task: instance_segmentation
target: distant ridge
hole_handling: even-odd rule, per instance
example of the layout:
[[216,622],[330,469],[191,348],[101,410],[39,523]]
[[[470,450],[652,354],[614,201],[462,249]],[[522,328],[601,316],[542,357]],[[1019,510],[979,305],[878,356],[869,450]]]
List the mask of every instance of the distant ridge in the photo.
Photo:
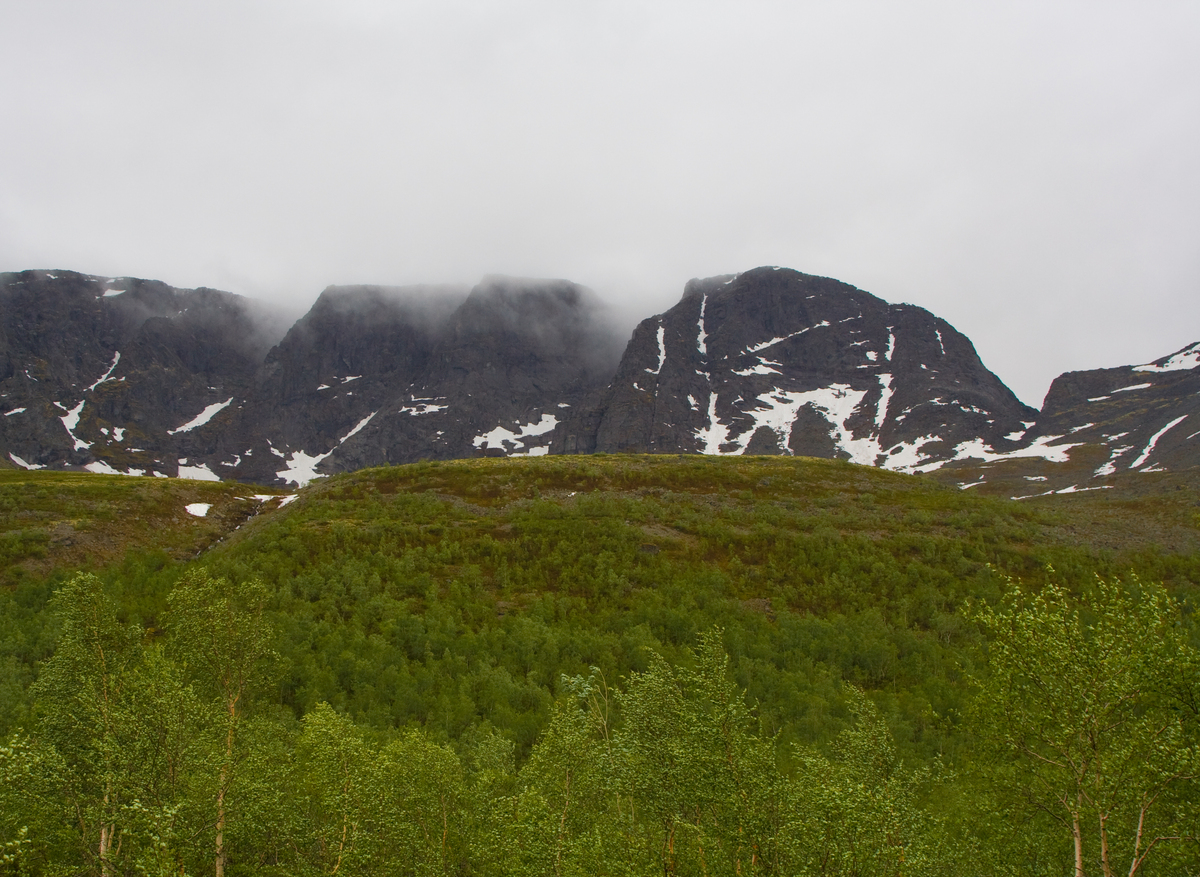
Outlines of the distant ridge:
[[241,296],[209,289],[177,289],[156,281],[38,270],[0,275],[0,465],[300,485],[320,476],[379,464],[471,457],[603,452],[806,455],[839,459],[909,473],[934,473],[961,486],[1016,496],[1115,488],[1139,473],[1188,470],[1200,464],[1200,343],[1143,365],[1068,373],[1055,380],[1040,412],[1025,405],[981,362],[969,338],[921,307],[891,304],[848,284],[783,268],[766,268],[689,282],[676,306],[639,324],[626,345],[595,295],[570,281],[488,277],[475,287],[329,287],[283,337],[266,325],[263,306]]

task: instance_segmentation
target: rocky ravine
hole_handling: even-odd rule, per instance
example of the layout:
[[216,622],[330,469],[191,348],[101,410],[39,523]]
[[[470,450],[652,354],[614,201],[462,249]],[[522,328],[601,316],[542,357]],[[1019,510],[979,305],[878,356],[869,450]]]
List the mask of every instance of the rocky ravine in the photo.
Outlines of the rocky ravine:
[[1148,365],[1070,373],[1055,380],[1041,413],[1022,404],[980,361],[969,339],[921,307],[890,304],[844,283],[778,268],[759,268],[742,274],[691,281],[676,307],[640,323],[624,350],[605,311],[588,291],[570,282],[488,278],[475,287],[330,287],[287,333],[269,331],[261,307],[239,296],[206,289],[178,290],[157,282],[37,271],[0,275],[0,457],[15,465],[300,485],[321,475],[379,464],[473,456],[605,452],[815,455],[910,472],[934,472],[966,487],[981,485],[1018,495],[1106,488],[1120,474],[1191,468],[1200,462],[1200,344]]

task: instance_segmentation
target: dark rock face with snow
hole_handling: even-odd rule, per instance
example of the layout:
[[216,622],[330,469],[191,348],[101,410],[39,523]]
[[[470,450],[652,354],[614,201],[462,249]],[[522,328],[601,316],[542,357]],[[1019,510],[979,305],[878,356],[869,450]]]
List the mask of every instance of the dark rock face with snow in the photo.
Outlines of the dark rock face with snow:
[[677,306],[640,324],[626,345],[593,295],[571,282],[491,277],[469,291],[466,287],[330,287],[286,334],[251,300],[210,289],[179,290],[154,281],[35,271],[0,275],[0,464],[300,485],[320,476],[372,465],[487,455],[610,452],[814,455],[909,472],[933,472],[957,485],[1017,496],[1107,488],[1127,474],[1194,468],[1200,461],[1200,343],[1144,366],[1067,373],[1054,382],[1041,413],[1022,404],[980,361],[969,339],[921,307],[889,304],[848,284],[778,268],[759,268],[742,274],[691,281]]
[[[95,278],[68,272],[26,272],[0,276],[0,450],[15,464],[40,467],[85,466],[91,470],[189,475],[189,458],[219,456],[224,451],[233,410],[251,392],[257,367],[273,340],[253,302],[238,296],[209,289],[179,290],[157,282],[126,278]],[[166,455],[170,463],[155,464]]]
[[794,454],[838,458],[905,471],[953,456],[960,443],[980,440],[995,444],[1034,419],[1037,412],[1023,405],[980,361],[969,339],[922,308],[890,304],[844,283],[784,269],[760,268],[743,274],[689,282],[682,300],[666,313],[639,324],[613,382],[590,416],[567,422],[557,450],[573,440],[578,450],[742,454]]
[[969,486],[976,484],[1016,497],[1116,488],[1132,474],[1190,470],[1200,465],[1200,342],[1148,364],[1066,373],[1054,380],[1037,420],[1008,453],[980,454],[949,464],[944,471]]
[[[251,437],[277,437],[269,450],[277,477],[299,483],[310,478],[319,462],[322,475],[380,464],[469,457],[491,452],[500,456],[546,454],[552,433],[564,412],[604,385],[615,366],[621,346],[605,311],[586,289],[565,281],[539,281],[492,277],[470,291],[418,290],[371,291],[373,302],[386,305],[371,321],[383,336],[364,346],[359,337],[362,310],[347,295],[361,297],[364,291],[330,290],[267,359],[268,386],[276,387],[290,372],[283,363],[296,359],[321,364],[309,370],[286,403],[297,412],[247,431]],[[318,312],[335,311],[331,317],[314,317]]]
[[605,386],[622,349],[606,311],[588,291],[570,282],[489,278],[474,289],[441,287],[330,287],[274,348],[252,301],[212,290],[178,290],[157,282],[33,271],[0,276],[0,452],[11,465],[296,484],[330,473],[386,463],[483,455],[545,454],[562,413]]

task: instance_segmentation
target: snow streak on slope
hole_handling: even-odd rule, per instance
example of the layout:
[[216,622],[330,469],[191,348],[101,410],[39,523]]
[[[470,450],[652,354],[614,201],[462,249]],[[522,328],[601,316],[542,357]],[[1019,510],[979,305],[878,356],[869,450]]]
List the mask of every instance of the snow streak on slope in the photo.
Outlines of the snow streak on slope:
[[1153,451],[1158,440],[1167,432],[1187,418],[1186,414],[1173,420],[1167,424],[1152,436],[1139,457],[1130,465],[1129,469],[1136,469],[1143,465],[1147,460]]
[[74,408],[68,409],[59,402],[53,403],[62,410],[67,411],[66,415],[59,418],[72,439],[74,443],[74,450],[78,451],[90,448],[92,443],[84,441],[75,436],[74,429],[77,428],[80,417],[85,404],[83,399]]
[[13,453],[9,452],[10,459],[17,465],[26,470],[36,470],[45,468],[45,466],[36,464],[31,464],[27,462]]
[[666,361],[665,328],[660,322],[657,331],[658,355],[659,357],[656,369],[645,368],[645,372],[656,375],[660,374],[662,368]]
[[87,388],[88,391],[92,391],[100,384],[109,380],[120,359],[120,353],[119,351],[115,353],[112,363],[106,372],[95,382]]
[[697,349],[706,360],[707,357],[706,340],[707,336],[704,323],[707,294],[703,294],[701,303],[698,322],[698,328]]
[[233,396],[225,401],[218,403],[214,403],[204,408],[196,417],[179,427],[173,430],[168,430],[168,435],[174,435],[191,431],[205,424],[214,416],[233,402]]
[[832,324],[824,320],[812,326],[789,334],[785,336],[777,337],[761,343],[747,347],[744,352],[749,353],[756,353],[767,348],[805,333],[813,329],[824,327],[828,327]]

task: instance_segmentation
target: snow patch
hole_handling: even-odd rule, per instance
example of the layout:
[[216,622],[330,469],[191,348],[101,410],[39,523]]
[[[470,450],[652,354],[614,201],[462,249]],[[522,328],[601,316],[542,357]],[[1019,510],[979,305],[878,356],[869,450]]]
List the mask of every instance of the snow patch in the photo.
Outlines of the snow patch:
[[1072,443],[1052,446],[1048,443],[1065,437],[1060,435],[1038,437],[1030,446],[1009,452],[998,452],[986,445],[983,439],[978,438],[956,445],[954,460],[977,459],[987,462],[1001,461],[1022,458],[1042,458],[1048,461],[1061,463],[1069,460],[1069,450],[1080,445],[1082,443]]
[[878,355],[876,351],[866,351],[865,355],[867,359],[871,362],[877,361]]
[[344,436],[338,442],[339,446],[345,442],[350,438],[362,430],[368,423],[378,412],[373,412],[364,418]]
[[[702,357],[707,358],[706,340],[707,336],[704,323],[707,295],[703,294],[701,303],[698,322],[697,350],[701,353]],[[731,280],[726,283],[734,282]]]
[[10,459],[17,465],[26,470],[33,470],[44,469],[45,465],[31,464],[27,462],[13,453],[9,452]]
[[758,357],[759,362],[751,368],[742,370],[733,370],[733,373],[742,376],[748,376],[753,374],[764,375],[773,374],[782,375],[782,372],[771,366],[781,366],[781,362],[771,361],[763,357]]
[[1200,343],[1196,343],[1173,355],[1160,365],[1153,363],[1133,367],[1133,371],[1150,372],[1164,372],[1195,369],[1200,366]]
[[205,517],[213,505],[209,503],[192,503],[185,506],[185,511],[190,515],[197,517]]
[[121,355],[119,351],[114,354],[114,358],[108,370],[95,382],[87,388],[88,391],[92,391],[100,384],[109,380],[119,361]]
[[1133,391],[1148,388],[1154,385],[1151,383],[1147,382],[1128,386],[1111,391],[1113,393]]
[[885,355],[885,359],[890,362],[892,360],[895,347],[895,335],[893,331],[893,327],[888,326],[889,334],[888,346]]
[[191,465],[184,465],[187,461],[184,459],[179,461],[177,477],[183,479],[210,481],[220,481],[220,478],[208,468],[205,464]]
[[75,436],[74,429],[77,428],[81,413],[85,403],[82,399],[74,408],[69,410],[59,402],[53,403],[62,410],[67,411],[66,415],[60,418],[69,435],[72,439],[74,443],[74,450],[78,451],[86,449],[91,447],[92,443],[84,441]]
[[812,326],[789,334],[785,336],[777,337],[765,342],[750,346],[745,349],[744,353],[755,353],[782,342],[801,335],[815,328],[828,327],[832,324],[824,320]]
[[26,411],[26,408],[22,407],[5,412],[5,416],[12,416]]
[[944,465],[944,461],[929,462],[929,456],[921,454],[921,449],[928,444],[942,441],[941,437],[933,435],[928,435],[917,438],[911,443],[900,442],[888,449],[882,468],[889,470],[908,473],[932,471]]
[[1130,465],[1129,469],[1135,469],[1143,465],[1153,451],[1157,442],[1164,434],[1187,418],[1188,415],[1183,415],[1168,423],[1152,436],[1139,457]]
[[414,404],[401,407],[397,413],[402,414],[406,413],[412,416],[416,416],[434,413],[445,410],[449,408],[448,404],[439,405],[435,402],[446,397],[428,397],[422,398],[410,397],[410,401]]
[[361,379],[362,375],[356,376],[348,376],[341,379],[341,383],[344,384],[356,380]]
[[935,330],[936,335],[942,357],[946,355],[946,352],[944,347],[943,338],[940,330]]
[[701,453],[714,455],[720,453],[720,445],[728,439],[728,430],[721,425],[716,415],[717,396],[716,392],[711,392],[708,407],[708,426],[695,431],[695,436],[702,444]]
[[1112,449],[1109,460],[1096,469],[1094,473],[1096,477],[1115,474],[1117,459],[1135,448],[1132,446],[1123,446]]
[[127,290],[121,289],[106,289],[102,295],[102,297],[111,297],[118,296],[124,293]]
[[888,407],[890,399],[894,392],[892,385],[893,378],[891,374],[880,374],[879,378],[881,393],[879,402],[877,408],[875,422],[877,429],[882,428],[886,419]]
[[665,328],[660,323],[657,332],[657,341],[659,350],[658,355],[659,357],[657,367],[652,370],[646,367],[645,371],[650,374],[659,375],[666,359],[665,334]]
[[524,439],[533,436],[542,435],[553,430],[558,423],[557,417],[550,414],[542,414],[538,422],[518,426],[519,432],[514,432],[502,426],[498,426],[489,432],[475,436],[473,440],[473,446],[477,448],[490,447],[502,447],[504,442],[508,442],[518,449],[525,446]]
[[206,407],[197,415],[191,420],[179,427],[173,430],[168,430],[168,435],[174,435],[191,431],[207,423],[214,416],[233,402],[233,396],[225,401],[218,403],[214,403]]

